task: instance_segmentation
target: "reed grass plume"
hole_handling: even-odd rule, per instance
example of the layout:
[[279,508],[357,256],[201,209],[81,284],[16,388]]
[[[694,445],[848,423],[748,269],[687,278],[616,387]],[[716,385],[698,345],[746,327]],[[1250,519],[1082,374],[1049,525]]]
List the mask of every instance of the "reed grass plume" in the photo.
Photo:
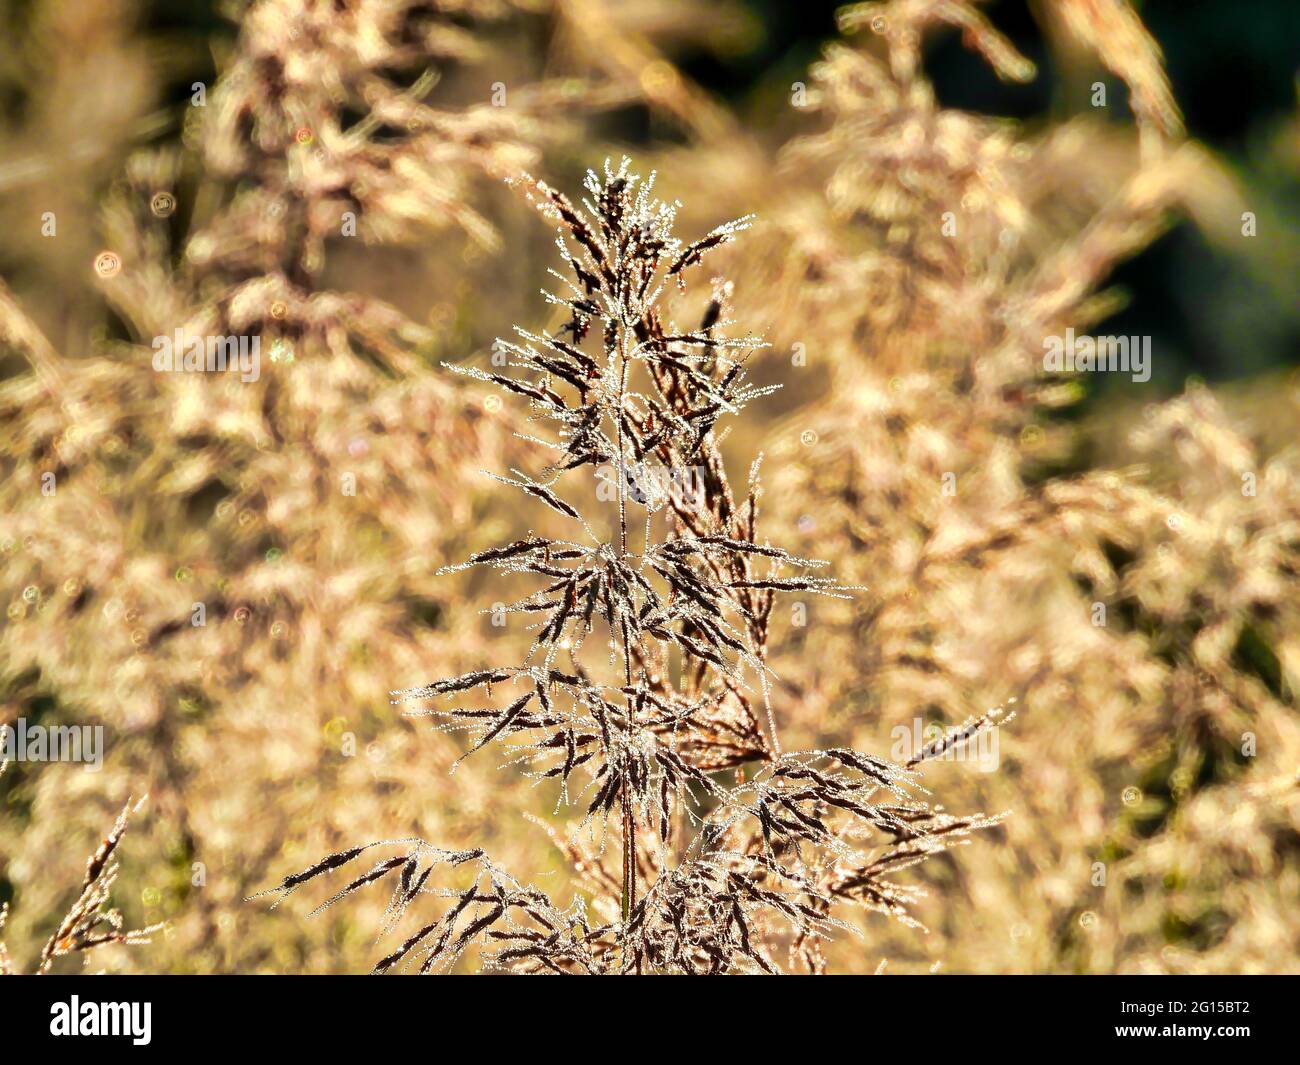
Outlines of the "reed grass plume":
[[[845,598],[850,592],[818,571],[825,563],[795,556],[758,536],[758,462],[742,498],[732,490],[719,446],[719,422],[775,388],[749,385],[744,367],[762,339],[728,331],[728,281],[715,279],[698,327],[679,327],[667,299],[714,249],[731,242],[751,219],[729,222],[686,244],[673,234],[675,207],[653,197],[655,174],[643,181],[627,161],[588,174],[581,208],[542,181],[525,179],[544,214],[558,224],[563,289],[545,294],[568,318],[554,335],[518,330],[519,343],[498,342],[495,362],[514,373],[451,366],[528,400],[531,420],[554,423],[554,435],[538,441],[555,455],[539,479],[518,470],[500,478],[570,521],[569,537],[533,535],[471,556],[462,566],[491,566],[539,578],[544,587],[503,608],[540,617],[523,663],[489,667],[397,693],[404,699],[429,699],[442,729],[465,733],[473,743],[464,758],[495,743],[508,763],[586,810],[575,832],[559,841],[586,890],[567,908],[507,875],[478,848],[454,853],[419,840],[367,844],[330,855],[277,885],[280,898],[382,846],[399,848],[341,888],[322,908],[382,879],[395,881],[383,929],[391,932],[410,907],[441,897],[442,911],[419,925],[374,966],[381,973],[410,961],[424,973],[444,970],[472,946],[483,947],[484,966],[534,972],[715,973],[778,972],[778,947],[808,971],[823,971],[822,939],[846,926],[834,913],[838,903],[856,903],[912,922],[906,907],[915,890],[893,876],[998,819],[948,815],[922,801],[915,767],[993,725],[991,717],[970,723],[903,764],[847,749],[781,751],[767,665],[768,626],[777,593]],[[594,472],[606,481],[602,515],[574,504]],[[460,889],[429,886],[442,865],[470,869]]]
[[[109,905],[112,889],[120,872],[115,853],[128,827],[129,817],[143,805],[144,798],[137,803],[129,798],[108,833],[88,860],[79,893],[49,936],[34,964],[34,972],[42,975],[51,972],[58,958],[87,953],[112,944],[129,945],[149,944],[153,934],[162,930],[161,924],[139,929],[125,930],[122,912]],[[0,938],[0,975],[15,975],[19,970],[4,941]],[[0,934],[9,920],[9,903],[0,904]],[[4,775],[13,761],[0,755],[0,776]],[[9,725],[0,725],[0,742],[8,735]]]

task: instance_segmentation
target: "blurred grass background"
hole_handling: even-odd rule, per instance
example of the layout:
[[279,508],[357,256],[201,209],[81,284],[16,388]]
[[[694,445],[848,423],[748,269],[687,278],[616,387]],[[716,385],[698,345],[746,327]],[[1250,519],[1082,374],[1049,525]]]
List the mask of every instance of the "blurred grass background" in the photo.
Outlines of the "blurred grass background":
[[[243,897],[340,845],[415,832],[446,846],[478,843],[522,877],[554,891],[565,870],[543,835],[516,816],[524,808],[563,824],[552,797],[474,761],[446,778],[459,744],[400,718],[386,692],[480,663],[523,633],[495,631],[477,612],[510,595],[495,577],[437,578],[437,567],[525,531],[533,520],[476,471],[535,461],[512,435],[523,415],[449,379],[439,362],[482,359],[495,336],[548,324],[537,290],[551,261],[550,236],[500,179],[524,166],[564,188],[610,153],[660,167],[661,192],[682,198],[687,232],[754,210],[772,224],[726,252],[741,321],[775,343],[757,376],[787,384],[731,441],[738,466],[769,448],[772,537],[835,561],[874,589],[860,615],[821,618],[782,649],[790,736],[888,753],[890,728],[919,716],[951,723],[1014,696],[1027,707],[1005,734],[1001,774],[941,765],[932,784],[942,797],[1017,814],[1008,830],[933,864],[927,936],[866,922],[866,940],[837,945],[832,968],[965,971],[1274,970],[1299,967],[1296,774],[1293,462],[1298,425],[1296,5],[1283,1],[1136,4],[1160,49],[1190,138],[1205,147],[1220,184],[1178,179],[1163,230],[1099,273],[1110,295],[1088,331],[1152,336],[1152,381],[1090,379],[1029,414],[990,414],[942,370],[958,331],[925,341],[922,360],[857,305],[884,299],[854,272],[877,238],[861,223],[881,202],[836,215],[818,166],[778,162],[824,119],[789,102],[838,31],[835,4],[677,1],[451,5],[432,107],[474,120],[438,128],[448,148],[393,118],[361,150],[341,137],[381,95],[371,77],[409,86],[429,58],[381,49],[402,37],[401,18],[330,39],[328,4],[11,0],[0,7],[0,275],[8,289],[0,340],[4,475],[0,718],[105,725],[106,769],[18,765],[0,783],[0,902],[11,902],[10,950],[29,960],[79,882],[81,865],[127,793],[151,792],[150,816],[128,837],[119,904],[133,921],[170,920],[165,939],[101,963],[122,971],[358,971],[372,962],[379,904],[308,922],[304,905],[272,911]],[[1111,104],[1070,167],[1016,187],[1046,232],[1072,233],[1134,175],[1126,80],[1053,36],[1050,5],[1002,1],[982,7],[1039,74],[1026,84],[1002,81],[957,31],[926,32],[922,69],[938,110],[1015,120],[1015,136],[1037,144],[1089,112],[1090,84],[1104,80]],[[887,493],[857,447],[886,455],[896,421],[925,425],[978,467],[1010,471],[968,526],[1031,526],[1030,506],[1082,477],[1143,466],[1151,497],[1099,507],[1125,531],[1078,526],[1075,556],[1026,538],[1003,567],[968,564],[929,584],[909,578],[908,537],[939,526],[919,488]],[[290,345],[293,367],[266,365],[255,388],[157,379],[148,363],[150,337],[182,323],[261,331]],[[945,626],[955,664],[943,696],[919,695],[891,672],[887,618],[896,606],[914,627]],[[1114,597],[1124,628],[1105,649],[1062,656],[1093,537]],[[293,133],[309,124],[322,151],[350,156],[337,173],[296,161]],[[1195,517],[1196,547],[1165,552],[1166,502]],[[1270,509],[1240,509],[1239,470],[1257,470]],[[1233,630],[1215,668],[1195,638],[1220,622]],[[521,105],[514,94],[578,80],[588,89]],[[359,202],[361,241],[335,236],[337,211]],[[1258,215],[1259,237],[1234,241],[1232,203]],[[890,462],[926,471],[921,432]],[[195,600],[210,604],[210,627],[176,631]],[[1262,737],[1257,763],[1234,754],[1243,730]],[[323,91],[335,70],[356,75],[342,101]],[[122,256],[120,277],[95,274],[103,249]],[[40,496],[39,473],[58,470],[58,496]],[[175,195],[174,213],[148,211],[158,189]],[[1121,871],[1097,894],[1097,861]],[[510,93],[505,109],[487,110],[497,82]],[[787,354],[796,342],[813,353],[796,371]],[[822,440],[811,452],[798,439],[813,424]],[[1029,426],[1051,446],[1025,447]],[[880,568],[898,577],[895,604]]]

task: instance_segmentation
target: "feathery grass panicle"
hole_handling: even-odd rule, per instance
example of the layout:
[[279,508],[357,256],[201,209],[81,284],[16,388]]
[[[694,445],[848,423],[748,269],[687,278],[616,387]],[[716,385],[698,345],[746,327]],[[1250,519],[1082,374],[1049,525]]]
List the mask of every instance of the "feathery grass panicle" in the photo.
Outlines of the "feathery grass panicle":
[[[112,889],[120,872],[115,853],[127,829],[130,816],[143,806],[147,796],[137,801],[128,798],[111,829],[88,860],[79,895],[64,914],[42,949],[34,971],[37,975],[48,974],[58,959],[75,954],[84,954],[110,944],[136,945],[149,943],[153,934],[164,929],[165,923],[161,922],[137,929],[127,929],[121,912],[110,904]],[[0,975],[15,975],[18,971],[4,940],[0,937]],[[0,934],[4,930],[10,911],[7,901],[0,909]],[[4,747],[9,724],[0,724],[0,747]],[[0,777],[12,765],[9,759],[0,759]]]
[[[583,809],[579,830],[595,853],[584,852],[576,836],[561,843],[604,921],[589,923],[584,907],[562,911],[540,892],[517,884],[478,851],[449,860],[423,842],[357,876],[323,905],[328,906],[380,879],[397,879],[385,932],[421,893],[446,900],[442,916],[420,928],[375,968],[384,972],[421,955],[420,972],[446,968],[477,943],[485,966],[536,972],[679,973],[777,972],[777,950],[784,945],[797,967],[823,971],[819,941],[851,927],[833,913],[839,904],[857,904],[905,920],[916,891],[896,884],[891,876],[999,819],[942,815],[922,799],[914,767],[949,748],[938,744],[903,766],[849,749],[781,752],[768,661],[769,625],[777,592],[847,597],[849,589],[814,571],[824,566],[757,537],[757,462],[743,501],[732,491],[719,443],[719,422],[773,389],[749,385],[745,365],[761,338],[729,333],[728,284],[716,280],[698,327],[680,328],[669,296],[713,250],[734,240],[750,219],[726,224],[687,244],[673,234],[676,205],[653,198],[654,175],[643,181],[625,160],[587,175],[582,205],[531,176],[520,183],[560,233],[556,243],[569,273],[561,291],[544,294],[568,319],[552,337],[518,331],[523,343],[496,346],[507,373],[448,367],[527,399],[531,413],[555,423],[557,458],[543,484],[522,473],[495,479],[537,499],[575,527],[576,540],[530,535],[464,561],[538,579],[542,587],[504,609],[536,615],[535,636],[523,664],[476,671],[396,693],[400,699],[430,700],[440,729],[467,736],[466,759],[491,745],[534,781],[559,783],[562,800]],[[334,854],[272,888],[280,897],[351,862],[375,843]],[[472,883],[460,890],[425,886],[433,866],[477,862]],[[592,509],[579,509],[584,469],[603,487]],[[606,842],[618,832],[618,870],[607,868]],[[964,742],[994,722],[985,716],[950,742]],[[460,705],[470,692],[483,696],[480,705]]]

